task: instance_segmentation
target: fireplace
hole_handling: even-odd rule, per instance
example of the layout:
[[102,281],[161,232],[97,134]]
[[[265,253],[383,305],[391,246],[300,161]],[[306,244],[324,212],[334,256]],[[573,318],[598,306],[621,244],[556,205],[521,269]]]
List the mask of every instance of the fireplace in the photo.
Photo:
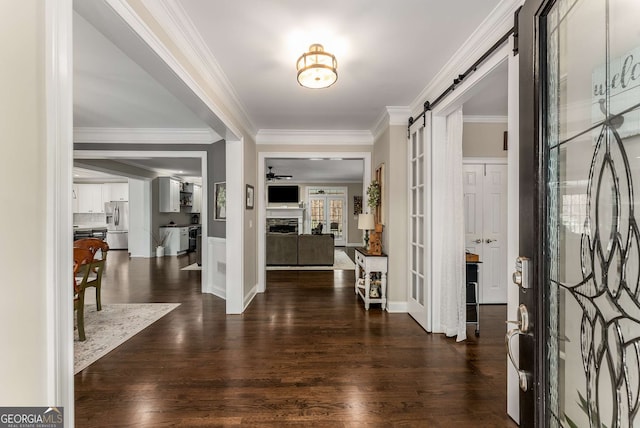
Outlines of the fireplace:
[[298,218],[267,218],[267,232],[272,233],[291,233],[298,234]]
[[300,234],[304,233],[303,223],[304,221],[304,208],[272,207],[268,207],[266,214],[266,233],[291,233]]

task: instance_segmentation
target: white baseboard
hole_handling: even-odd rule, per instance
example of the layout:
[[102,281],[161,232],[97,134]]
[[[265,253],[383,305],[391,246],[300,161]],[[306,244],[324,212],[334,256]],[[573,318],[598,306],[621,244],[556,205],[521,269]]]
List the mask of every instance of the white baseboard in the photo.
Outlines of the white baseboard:
[[408,313],[408,305],[406,301],[387,301],[387,312],[392,313]]
[[362,243],[347,243],[346,247],[362,247],[365,245]]
[[255,284],[252,288],[247,294],[244,298],[243,305],[243,313],[249,305],[257,294],[258,284]]

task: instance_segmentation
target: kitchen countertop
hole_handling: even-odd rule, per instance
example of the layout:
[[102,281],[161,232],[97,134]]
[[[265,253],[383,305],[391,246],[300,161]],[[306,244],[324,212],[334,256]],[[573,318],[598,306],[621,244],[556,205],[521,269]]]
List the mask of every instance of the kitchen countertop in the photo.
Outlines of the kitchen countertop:
[[96,224],[98,225],[83,225],[79,224],[81,225],[73,225],[73,230],[76,231],[88,231],[96,229],[102,229],[106,230],[107,229],[107,225],[106,224],[102,225]]
[[201,227],[201,225],[199,224],[175,224],[173,225],[167,225],[161,226],[159,227],[171,228],[190,227]]

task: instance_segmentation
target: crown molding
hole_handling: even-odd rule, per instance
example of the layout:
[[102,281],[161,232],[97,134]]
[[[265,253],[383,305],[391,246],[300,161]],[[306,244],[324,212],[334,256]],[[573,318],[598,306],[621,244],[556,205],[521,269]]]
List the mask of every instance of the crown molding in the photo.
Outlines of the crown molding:
[[334,145],[338,144],[345,145],[373,145],[373,137],[371,132],[367,130],[298,130],[276,129],[260,129],[256,136],[256,144],[260,145],[269,144],[300,145]]
[[500,116],[478,115],[463,115],[463,122],[466,123],[508,123],[508,116]]
[[502,0],[441,69],[436,75],[410,104],[410,109],[414,116],[423,112],[424,101],[433,100],[448,87],[450,86],[454,78],[470,66],[514,25],[514,15],[518,8],[523,4],[525,0]]
[[384,110],[377,119],[374,126],[371,131],[374,141],[377,140],[388,126],[406,126],[408,123],[408,119],[411,115],[411,110],[405,106],[386,106]]
[[210,144],[220,140],[219,136],[208,128],[113,128],[91,127],[76,127],[73,133],[73,143],[99,143],[103,144],[110,143],[143,144]]
[[[169,67],[207,106],[207,107],[226,128],[226,133],[223,137],[228,139],[231,138],[242,138],[242,133],[223,111],[219,108],[218,104],[213,99],[194,78],[194,77],[155,32],[150,28],[148,24],[126,0],[104,0],[115,13],[129,25],[132,29]],[[251,129],[245,129],[246,133],[251,133]],[[146,7],[145,8],[147,12],[151,13]],[[195,66],[193,63],[188,65]]]
[[256,128],[250,119],[234,88],[202,37],[180,3],[175,0],[142,0],[142,3],[163,28],[167,34],[210,86],[221,100],[223,104],[240,123],[243,128],[254,137],[256,133]]

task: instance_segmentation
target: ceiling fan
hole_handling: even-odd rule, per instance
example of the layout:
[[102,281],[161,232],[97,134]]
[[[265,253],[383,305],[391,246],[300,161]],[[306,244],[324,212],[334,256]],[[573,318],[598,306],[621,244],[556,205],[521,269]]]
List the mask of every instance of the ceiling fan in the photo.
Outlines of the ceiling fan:
[[268,171],[266,175],[267,180],[270,181],[284,179],[291,179],[293,175],[285,175],[275,174],[272,170],[273,166],[268,166]]

